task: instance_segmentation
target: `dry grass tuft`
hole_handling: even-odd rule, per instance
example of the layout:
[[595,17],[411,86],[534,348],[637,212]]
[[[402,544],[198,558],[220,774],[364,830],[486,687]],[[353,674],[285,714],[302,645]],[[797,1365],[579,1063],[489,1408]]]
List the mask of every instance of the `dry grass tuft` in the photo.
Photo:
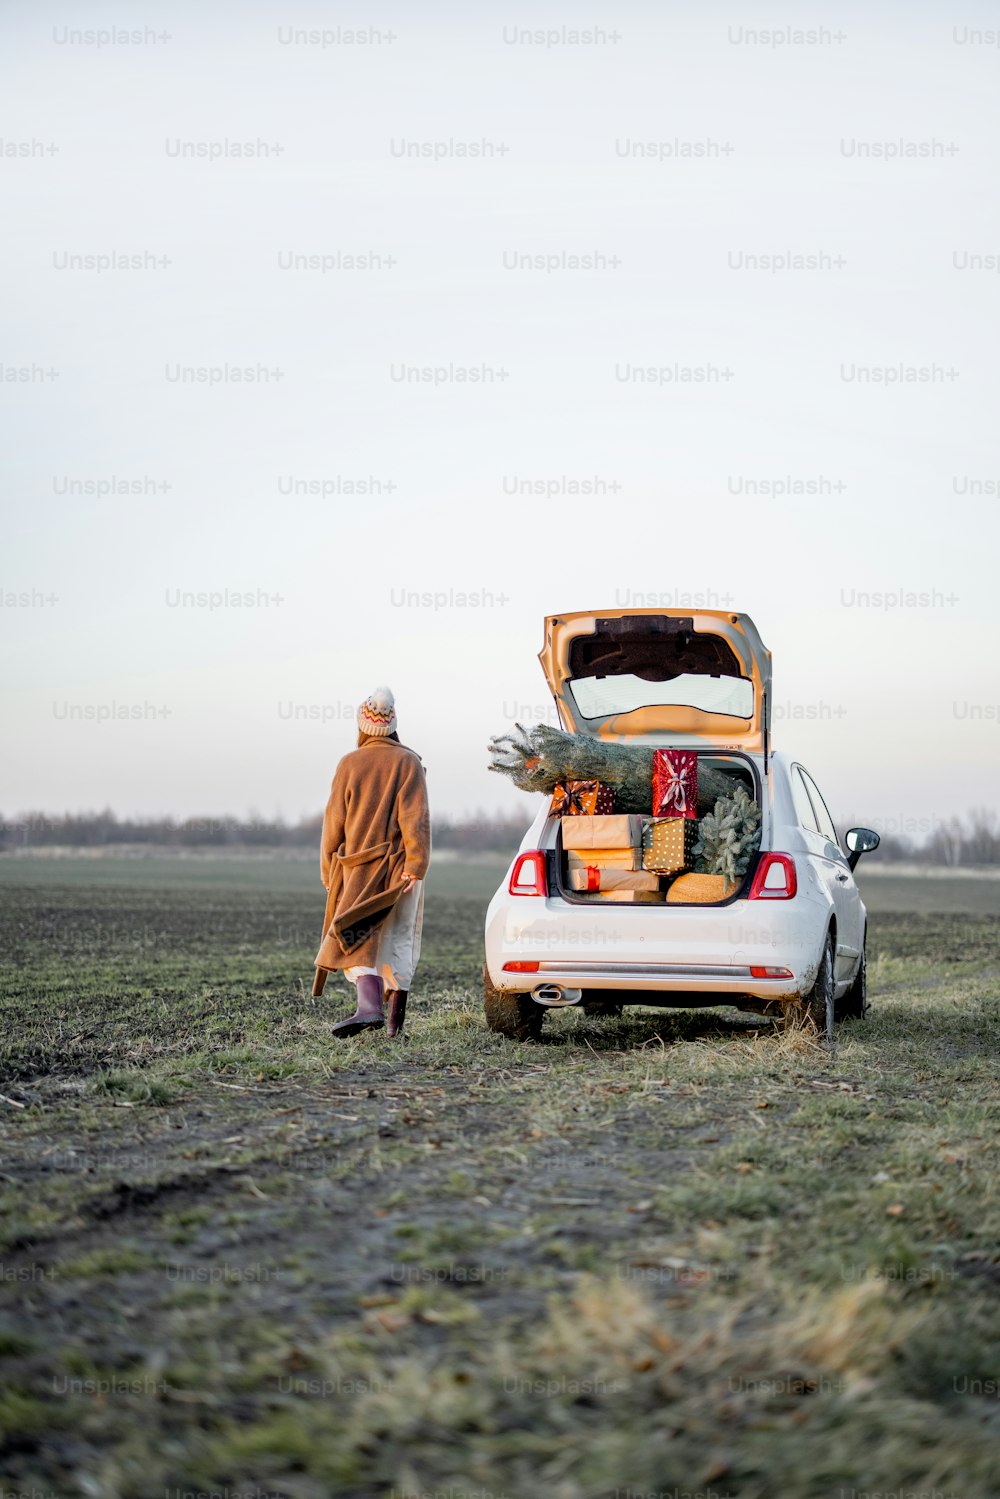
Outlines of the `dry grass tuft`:
[[780,1325],[774,1346],[791,1348],[808,1361],[851,1382],[874,1372],[886,1364],[925,1319],[927,1313],[918,1307],[901,1308],[898,1299],[887,1294],[887,1282],[871,1277],[830,1294],[811,1293],[799,1316]]
[[744,1037],[730,1037],[722,1044],[699,1040],[687,1043],[686,1048],[689,1057],[698,1056],[700,1066],[727,1067],[733,1069],[744,1069],[748,1063],[769,1067],[782,1061],[807,1057],[813,1059],[825,1053],[822,1039],[814,1023],[808,1016],[801,1017],[796,1012],[783,1029],[759,1031]]
[[843,1392],[882,1373],[925,1319],[925,1310],[903,1307],[884,1279],[872,1277],[829,1293],[815,1288],[804,1292],[800,1307],[790,1315],[777,1285],[766,1272],[759,1290],[736,1298],[708,1295],[695,1321],[681,1308],[653,1300],[644,1289],[619,1278],[584,1277],[571,1297],[552,1301],[546,1323],[534,1339],[532,1363],[541,1376],[571,1370],[578,1376],[627,1381],[639,1374],[653,1374],[662,1392],[674,1400],[691,1395],[691,1386],[716,1386],[725,1378],[730,1389],[766,1392],[776,1387],[791,1367],[802,1371],[802,1377]]

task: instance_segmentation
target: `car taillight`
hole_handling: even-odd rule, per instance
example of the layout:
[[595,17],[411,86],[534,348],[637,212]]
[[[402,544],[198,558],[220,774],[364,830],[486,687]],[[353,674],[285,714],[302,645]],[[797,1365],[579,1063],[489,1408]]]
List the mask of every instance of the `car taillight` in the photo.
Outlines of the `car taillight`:
[[788,969],[783,967],[761,966],[751,966],[750,970],[751,976],[755,979],[777,979],[792,978],[794,974]]
[[796,869],[792,857],[784,853],[769,852],[760,857],[747,899],[790,899],[796,895],[797,887]]
[[524,973],[537,973],[539,970],[539,961],[513,961],[503,964],[503,971],[507,972]]
[[544,851],[532,850],[519,855],[513,867],[509,883],[509,893],[513,895],[528,896],[548,896],[545,857]]

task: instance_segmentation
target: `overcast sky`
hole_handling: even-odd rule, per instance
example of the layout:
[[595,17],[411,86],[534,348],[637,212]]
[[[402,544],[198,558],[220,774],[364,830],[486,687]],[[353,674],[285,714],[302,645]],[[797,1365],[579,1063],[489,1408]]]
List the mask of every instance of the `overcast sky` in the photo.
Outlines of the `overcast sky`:
[[[996,799],[1000,706],[997,654],[1000,55],[993,7],[672,5],[556,6],[7,4],[0,10],[1,258],[7,308],[0,389],[5,431],[3,812],[113,807],[124,814],[305,814],[322,806],[336,759],[353,744],[356,703],[383,681],[396,691],[401,736],[424,755],[435,810],[528,809],[527,800],[485,769],[489,735],[551,711],[537,658],[546,613],[693,601],[750,612],[774,655],[775,743],[801,754],[835,809],[914,829]],[[102,255],[139,260],[98,270]]]

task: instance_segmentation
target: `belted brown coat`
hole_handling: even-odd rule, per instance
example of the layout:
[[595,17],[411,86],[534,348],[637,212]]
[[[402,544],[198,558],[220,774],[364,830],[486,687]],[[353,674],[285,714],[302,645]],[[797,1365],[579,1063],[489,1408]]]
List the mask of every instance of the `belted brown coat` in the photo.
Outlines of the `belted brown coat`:
[[424,770],[420,757],[409,748],[390,738],[371,738],[341,759],[335,772],[324,819],[321,847],[321,873],[327,896],[322,942],[314,964],[318,970],[376,966],[379,927],[403,891],[402,874],[425,878],[431,847],[430,822]]

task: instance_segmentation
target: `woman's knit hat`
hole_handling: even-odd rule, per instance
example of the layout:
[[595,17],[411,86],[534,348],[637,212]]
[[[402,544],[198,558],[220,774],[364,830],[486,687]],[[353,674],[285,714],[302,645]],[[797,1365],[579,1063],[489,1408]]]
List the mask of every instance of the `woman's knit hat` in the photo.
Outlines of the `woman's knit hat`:
[[375,737],[386,737],[397,731],[397,722],[392,691],[386,686],[378,687],[359,707],[357,715],[358,729],[367,735]]

